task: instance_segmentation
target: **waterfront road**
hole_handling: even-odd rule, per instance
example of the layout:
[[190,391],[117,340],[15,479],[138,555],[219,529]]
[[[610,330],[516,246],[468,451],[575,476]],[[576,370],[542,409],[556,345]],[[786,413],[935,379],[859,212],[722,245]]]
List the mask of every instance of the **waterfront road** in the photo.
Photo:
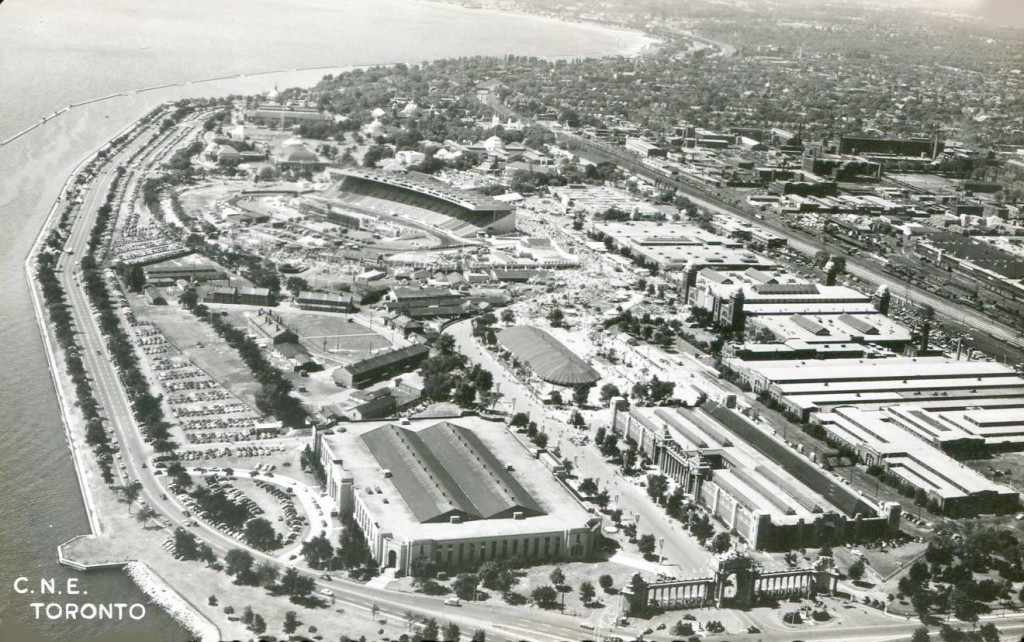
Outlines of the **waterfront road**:
[[[175,527],[182,526],[185,519],[181,511],[169,508],[171,502],[159,499],[163,491],[151,468],[141,468],[151,453],[140,434],[115,368],[108,357],[102,335],[76,272],[78,259],[87,249],[88,236],[114,176],[114,168],[125,161],[144,142],[140,139],[115,156],[94,179],[72,228],[65,252],[58,265],[82,347],[82,358],[91,378],[93,390],[120,442],[127,476],[143,483],[142,496]],[[342,579],[318,580],[318,587],[332,589],[336,606],[345,606],[351,617],[403,618],[407,612],[455,622],[466,632],[479,628],[488,631],[488,639],[548,642],[585,639],[592,633],[580,628],[575,618],[555,612],[510,607],[497,601],[467,604],[460,607],[445,606],[441,598],[394,592]],[[849,640],[874,640],[905,639],[916,626],[915,622],[895,622],[891,624],[816,631],[766,631],[757,638],[782,642],[794,639],[817,640],[841,638]],[[244,545],[212,529],[200,527],[193,531],[219,554]],[[1024,631],[1024,616],[997,621],[1006,632]],[[613,629],[609,633],[627,638],[639,632],[632,626],[628,629]],[[259,560],[274,558],[249,549]],[[319,576],[314,572],[303,569],[304,573]]]
[[[142,485],[141,498],[162,515],[172,528],[183,527],[187,518],[171,499],[163,500],[161,496],[164,492],[152,467],[142,468],[152,452],[143,439],[132,413],[131,405],[120,382],[117,370],[108,355],[103,337],[78,274],[79,259],[87,250],[89,236],[115,175],[115,168],[126,162],[133,152],[150,140],[147,132],[113,157],[92,180],[79,212],[73,221],[71,231],[58,267],[78,335],[83,360],[96,398],[121,447],[124,480],[138,480]],[[402,618],[406,612],[457,622],[464,631],[487,630],[489,639],[529,640],[543,642],[578,639],[581,631],[575,619],[558,613],[511,607],[500,602],[465,605],[461,607],[445,607],[442,598],[390,591],[339,578],[328,581],[319,579],[319,573],[300,569],[317,578],[319,587],[332,589],[337,603],[370,616],[376,605],[378,618]],[[249,548],[212,528],[201,526],[192,531],[221,555],[234,548]],[[274,557],[248,549],[259,560],[276,561]],[[127,184],[125,191],[130,194],[132,186]],[[134,175],[140,180],[144,174],[139,172]],[[154,555],[167,554],[162,551],[154,551]]]

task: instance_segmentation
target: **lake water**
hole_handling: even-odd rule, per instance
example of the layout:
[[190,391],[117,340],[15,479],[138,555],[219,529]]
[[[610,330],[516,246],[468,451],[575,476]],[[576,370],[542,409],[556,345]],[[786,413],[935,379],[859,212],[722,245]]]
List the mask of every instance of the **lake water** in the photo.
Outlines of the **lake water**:
[[[495,13],[409,0],[221,0],[201,2],[91,0],[87,3],[52,0],[8,0],[0,6],[0,142],[70,104],[144,88],[237,74],[292,69],[419,61],[465,55],[593,56],[634,50],[646,43],[639,35],[584,25],[568,25],[541,18]],[[17,596],[11,587],[18,576],[66,578],[80,576],[56,563],[56,546],[88,528],[23,275],[23,260],[66,177],[80,161],[117,132],[160,102],[185,96],[212,96],[315,83],[326,71],[272,74],[149,91],[75,107],[0,149],[0,349],[0,624],[0,642],[19,642],[30,639],[93,640],[186,640],[187,635],[155,607],[142,622],[74,622],[35,620],[30,609],[31,596]],[[123,574],[113,571],[80,575],[92,602],[135,602],[145,598]]]

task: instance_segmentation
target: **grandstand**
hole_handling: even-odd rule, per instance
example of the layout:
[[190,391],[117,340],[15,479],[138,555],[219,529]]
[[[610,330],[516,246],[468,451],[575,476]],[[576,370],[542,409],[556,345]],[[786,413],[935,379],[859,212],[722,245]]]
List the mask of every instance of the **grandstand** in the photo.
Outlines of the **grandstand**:
[[348,206],[358,210],[393,216],[447,236],[467,238],[476,236],[479,232],[506,233],[515,231],[515,214],[511,205],[480,195],[452,188],[427,176],[413,172],[397,174],[368,169],[349,168],[341,171],[342,181],[323,194],[322,198],[342,207]]

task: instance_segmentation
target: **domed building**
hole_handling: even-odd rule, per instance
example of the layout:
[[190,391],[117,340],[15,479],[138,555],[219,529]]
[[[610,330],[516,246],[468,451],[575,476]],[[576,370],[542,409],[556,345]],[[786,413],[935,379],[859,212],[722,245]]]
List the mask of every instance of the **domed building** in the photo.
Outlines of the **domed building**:
[[376,119],[369,124],[363,127],[363,134],[369,137],[374,138],[384,135],[386,130],[383,124],[379,119]]
[[274,162],[278,170],[283,171],[293,170],[298,171],[307,170],[313,172],[322,171],[328,164],[314,152],[310,150],[301,143],[297,144],[288,144],[289,140],[284,142],[275,155]]

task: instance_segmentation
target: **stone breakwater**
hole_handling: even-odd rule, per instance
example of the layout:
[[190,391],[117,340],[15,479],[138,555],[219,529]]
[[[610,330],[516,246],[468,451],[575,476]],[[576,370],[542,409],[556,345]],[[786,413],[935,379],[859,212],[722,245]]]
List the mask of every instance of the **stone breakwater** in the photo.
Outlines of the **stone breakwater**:
[[196,640],[203,642],[217,642],[221,639],[219,629],[153,571],[144,562],[130,562],[124,566],[125,572],[153,602],[164,610],[194,636]]

